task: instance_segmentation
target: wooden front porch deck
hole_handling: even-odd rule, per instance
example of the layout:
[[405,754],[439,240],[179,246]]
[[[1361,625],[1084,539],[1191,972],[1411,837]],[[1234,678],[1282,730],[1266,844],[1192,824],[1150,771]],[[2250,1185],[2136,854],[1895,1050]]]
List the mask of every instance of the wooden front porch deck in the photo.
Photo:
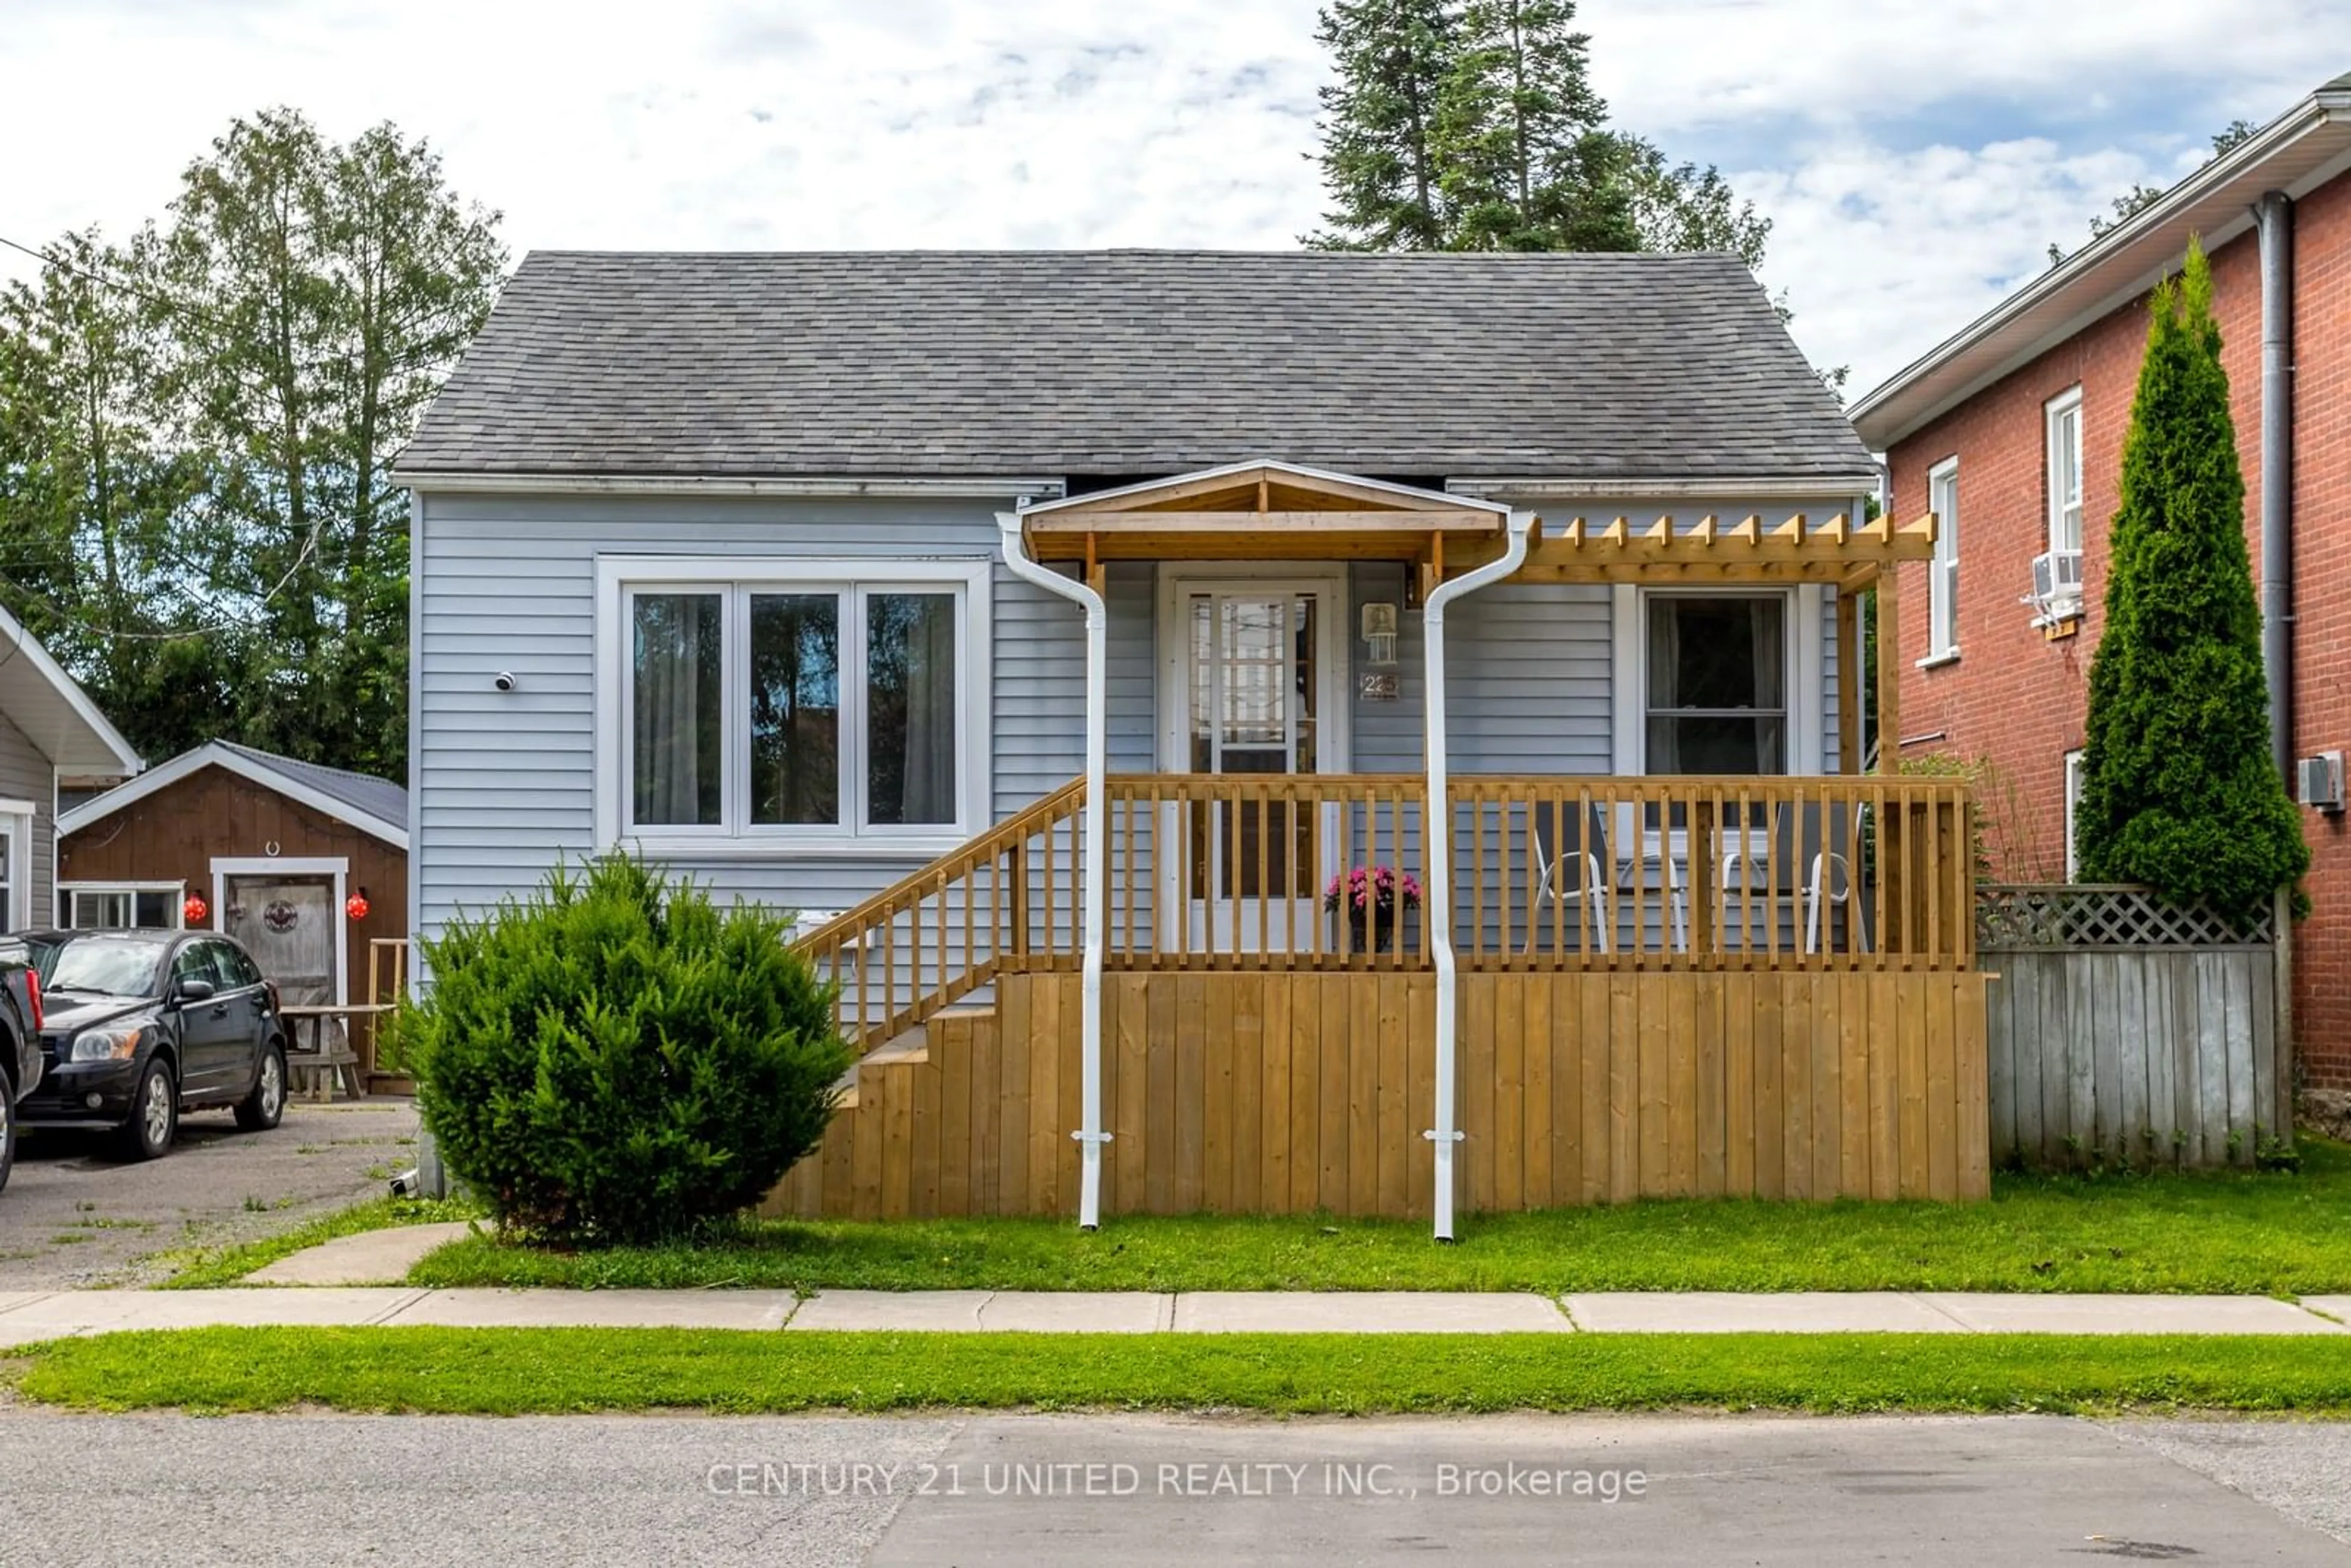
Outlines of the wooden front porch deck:
[[[1457,988],[1458,1206],[1473,1212],[1660,1197],[1973,1198],[1989,1192],[1984,980],[1975,963],[1971,807],[1962,784],[1929,779],[1468,779],[1448,792]],[[1370,863],[1420,874],[1426,786],[1418,776],[1130,776],[1111,779],[1101,1070],[1105,1132],[1101,1212],[1291,1211],[1426,1218],[1433,1209],[1437,980],[1426,904],[1412,907],[1385,944],[1322,908],[1329,877]],[[876,1217],[1075,1213],[1080,1153],[1081,790],[1072,785],[817,933],[804,945],[840,987],[842,1030],[863,1049],[900,1042],[864,1064],[824,1144],[770,1197],[771,1213]]]

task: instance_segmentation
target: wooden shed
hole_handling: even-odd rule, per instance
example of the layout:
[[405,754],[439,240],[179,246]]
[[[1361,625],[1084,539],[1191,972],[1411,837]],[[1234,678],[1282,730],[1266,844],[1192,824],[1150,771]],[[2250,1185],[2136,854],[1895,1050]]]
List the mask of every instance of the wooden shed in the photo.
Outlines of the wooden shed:
[[397,980],[373,943],[408,936],[408,793],[401,784],[216,740],[162,763],[123,785],[76,802],[59,812],[57,924],[77,927],[207,926],[234,935],[251,950],[289,1004],[347,1006],[391,999]]

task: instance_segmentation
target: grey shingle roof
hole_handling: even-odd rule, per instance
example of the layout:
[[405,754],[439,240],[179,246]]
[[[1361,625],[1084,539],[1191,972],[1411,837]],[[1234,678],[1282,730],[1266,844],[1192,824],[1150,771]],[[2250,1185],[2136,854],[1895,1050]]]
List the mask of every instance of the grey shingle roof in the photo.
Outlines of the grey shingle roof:
[[301,760],[223,740],[216,744],[269,770],[282,774],[377,820],[404,829],[408,820],[408,793],[403,786],[371,776]]
[[527,258],[401,461],[401,473],[736,476],[1152,475],[1260,456],[1376,475],[1666,477],[1850,476],[1871,472],[1868,455],[1743,267],[1729,256],[1267,254],[1121,252],[535,253]]

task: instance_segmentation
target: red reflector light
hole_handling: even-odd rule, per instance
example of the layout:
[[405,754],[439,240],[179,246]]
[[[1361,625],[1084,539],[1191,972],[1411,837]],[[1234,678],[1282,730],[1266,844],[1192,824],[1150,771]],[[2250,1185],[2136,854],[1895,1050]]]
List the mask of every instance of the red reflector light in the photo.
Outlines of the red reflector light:
[[26,980],[32,1016],[31,1022],[35,1034],[40,1033],[44,1027],[44,1007],[40,984],[37,970],[27,966],[26,972]]

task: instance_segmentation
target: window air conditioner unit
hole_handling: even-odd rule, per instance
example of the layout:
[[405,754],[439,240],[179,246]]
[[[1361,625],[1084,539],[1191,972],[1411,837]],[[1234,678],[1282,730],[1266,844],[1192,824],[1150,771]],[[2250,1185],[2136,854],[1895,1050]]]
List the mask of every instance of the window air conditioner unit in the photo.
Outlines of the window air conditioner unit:
[[2033,591],[2028,601],[2044,621],[2053,621],[2080,614],[2083,606],[2082,558],[2079,550],[2056,550],[2037,555],[2032,561]]
[[2345,754],[2341,751],[2328,751],[2301,759],[2298,766],[2301,801],[2304,805],[2329,814],[2342,813],[2345,810]]

